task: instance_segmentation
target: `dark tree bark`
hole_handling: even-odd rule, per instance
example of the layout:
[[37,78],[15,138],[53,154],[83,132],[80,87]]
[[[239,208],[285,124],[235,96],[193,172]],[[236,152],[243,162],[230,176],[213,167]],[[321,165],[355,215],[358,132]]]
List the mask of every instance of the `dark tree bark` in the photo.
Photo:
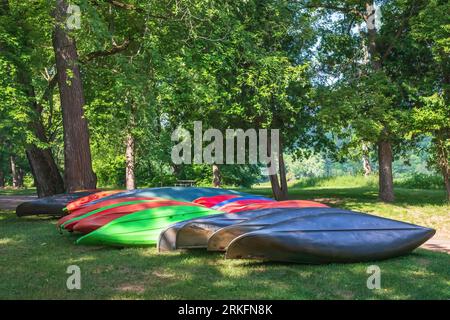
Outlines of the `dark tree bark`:
[[84,115],[83,107],[85,103],[76,45],[74,40],[67,33],[65,29],[67,5],[66,1],[62,0],[57,0],[54,14],[56,21],[55,30],[53,36],[53,44],[55,55],[61,105],[63,117],[64,137],[65,177],[66,187],[69,192],[85,189],[96,189],[96,177],[92,169],[92,162],[89,141],[88,125]]
[[219,167],[217,164],[213,164],[212,167],[213,178],[212,183],[213,187],[218,188],[222,187],[221,186],[221,175]]
[[[379,174],[379,199],[385,202],[392,202],[395,200],[393,184],[392,162],[393,160],[391,142],[386,137],[387,130],[385,128],[383,136],[378,142],[378,150]],[[366,21],[368,36],[368,49],[373,70],[377,71],[381,70],[381,56],[376,45],[377,31],[375,25],[375,8],[373,0],[366,3]]]
[[5,187],[5,175],[3,171],[3,170],[0,169],[0,189]]
[[380,200],[387,202],[392,202],[395,200],[393,186],[393,182],[392,167],[393,157],[391,145],[388,141],[380,141],[378,144],[378,150],[379,172],[379,196]]
[[132,190],[136,188],[135,179],[135,143],[134,138],[131,132],[127,134],[126,141],[126,189],[128,190]]
[[[285,165],[282,150],[281,140],[280,142],[278,158],[278,171],[273,174],[269,174],[269,178],[271,183],[272,192],[275,199],[279,201],[288,199],[288,189],[287,182]],[[271,144],[270,139],[267,139],[268,146],[267,147],[270,155],[271,152]]]
[[[40,148],[35,144],[29,144],[26,148],[26,153],[37,191],[38,197],[44,197],[53,195],[63,193],[65,189],[63,180],[50,148]],[[30,98],[30,113],[31,117],[29,126],[35,137],[44,144],[48,144],[48,140],[46,132],[40,116],[42,109],[37,103],[33,87],[31,85],[31,80],[26,74],[24,78],[25,79],[24,84],[27,84],[28,97]]]
[[19,167],[17,171],[17,187],[20,188],[24,188],[24,175],[25,173],[23,169]]
[[434,141],[436,148],[437,162],[441,172],[446,190],[447,196],[447,200],[450,201],[450,176],[449,157],[449,153],[448,149],[446,145],[446,141],[448,138],[448,131],[446,134],[445,131],[440,133],[435,134],[435,141]]

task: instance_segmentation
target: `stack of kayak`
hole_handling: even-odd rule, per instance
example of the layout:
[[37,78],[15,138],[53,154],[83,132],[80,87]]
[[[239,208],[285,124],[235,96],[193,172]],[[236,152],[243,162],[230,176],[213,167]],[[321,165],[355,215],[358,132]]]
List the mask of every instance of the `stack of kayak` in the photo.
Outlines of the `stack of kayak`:
[[182,249],[202,248],[209,251],[224,251],[226,258],[234,259],[239,258],[306,263],[354,262],[389,258],[409,253],[434,235],[436,230],[354,211],[332,208],[318,202],[301,200],[276,201],[270,198],[217,188],[166,187],[160,188],[139,189],[130,191],[104,191],[87,194],[83,197],[75,197],[68,201],[62,211],[66,213],[57,223],[58,229],[80,235],[76,243],[82,245],[105,245],[121,247],[134,246],[156,246],[160,252]]

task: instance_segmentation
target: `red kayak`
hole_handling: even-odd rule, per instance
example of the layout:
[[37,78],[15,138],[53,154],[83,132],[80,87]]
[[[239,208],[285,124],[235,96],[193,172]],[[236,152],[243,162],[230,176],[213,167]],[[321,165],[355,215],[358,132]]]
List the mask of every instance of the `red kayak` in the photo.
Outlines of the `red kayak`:
[[91,215],[76,222],[72,228],[76,232],[86,234],[91,232],[116,219],[125,215],[151,208],[167,206],[179,205],[192,206],[201,206],[198,204],[194,204],[186,202],[182,202],[174,200],[163,200],[159,201],[154,201],[142,203],[132,204],[111,208],[105,210]]
[[123,192],[123,190],[110,190],[108,191],[101,191],[81,198],[71,202],[66,206],[66,210],[69,212],[73,212],[75,210],[88,203],[102,198],[110,195],[118,193]]
[[230,194],[226,195],[219,195],[207,197],[201,197],[194,200],[191,202],[202,205],[209,208],[214,206],[219,203],[226,200],[234,198],[241,197],[241,195]]
[[288,200],[286,201],[263,202],[255,203],[256,202],[250,203],[243,203],[238,201],[224,205],[217,210],[229,213],[235,213],[243,211],[276,208],[296,208],[319,207],[329,207],[326,205],[318,202],[305,200]]
[[58,227],[68,221],[72,219],[103,207],[123,202],[143,200],[163,200],[165,199],[154,197],[125,197],[123,198],[119,198],[102,201],[94,204],[83,207],[78,208],[68,215],[65,216],[58,220],[57,225]]
[[247,199],[243,200],[239,200],[219,206],[213,208],[220,211],[225,211],[221,208],[225,208],[225,209],[229,206],[244,206],[254,204],[268,204],[277,202],[275,200],[263,199]]

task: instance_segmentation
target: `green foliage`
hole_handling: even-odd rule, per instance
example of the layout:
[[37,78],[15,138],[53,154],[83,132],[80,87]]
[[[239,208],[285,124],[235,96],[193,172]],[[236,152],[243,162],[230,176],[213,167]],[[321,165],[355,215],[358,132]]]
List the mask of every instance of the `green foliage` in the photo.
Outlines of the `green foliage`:
[[317,177],[303,178],[295,181],[293,185],[294,188],[368,188],[374,188],[378,187],[378,178],[375,176],[366,177],[359,175],[360,176],[342,175],[343,176],[325,177]]
[[442,176],[425,174],[421,173],[414,174],[410,174],[406,176],[399,178],[394,181],[395,186],[403,188],[414,189],[440,190],[444,189],[443,188]]
[[[281,130],[283,146],[292,177],[317,176],[360,172],[360,158],[365,153],[372,161],[376,159],[375,144],[382,137],[394,142],[396,155],[403,160],[410,156],[409,150],[418,146],[426,135],[433,142],[428,149],[430,166],[439,167],[438,147],[448,148],[448,86],[445,76],[449,74],[449,29],[448,1],[420,1],[414,7],[411,0],[381,1],[383,24],[378,33],[377,46],[383,51],[391,47],[392,53],[385,57],[381,70],[373,70],[366,59],[367,34],[364,28],[356,29],[363,22],[354,10],[334,11],[333,6],[364,11],[365,1],[268,1],[250,0],[237,3],[217,0],[145,1],[123,0],[131,9],[125,9],[106,1],[75,1],[81,8],[81,28],[69,32],[76,41],[86,100],[85,115],[89,122],[93,164],[100,186],[120,186],[124,184],[126,136],[131,135],[135,142],[137,186],[156,186],[173,183],[179,179],[196,179],[200,184],[211,185],[211,166],[184,166],[179,170],[172,165],[170,157],[172,131],[180,125],[191,130],[193,121],[203,121],[203,128],[277,128]],[[52,40],[54,2],[42,0],[29,4],[23,1],[9,0],[10,12],[0,14],[0,151],[2,169],[8,171],[7,157],[14,153],[27,172],[24,149],[30,143],[52,148],[58,166],[63,164],[63,132],[59,98],[56,90],[49,89],[49,82],[55,73]],[[258,166],[230,166],[222,165],[223,184],[248,186],[263,179]],[[37,103],[48,138],[48,143],[37,140],[28,125],[35,115],[30,109],[31,103]],[[396,36],[400,21],[404,21],[405,31]],[[313,150],[324,155],[321,159],[307,154]],[[24,75],[28,75],[29,83],[24,82]]]
[[323,177],[326,173],[326,163],[324,157],[318,154],[313,154],[308,157],[295,160],[291,155],[286,155],[285,158],[286,169],[288,173],[288,180],[293,179],[297,179],[305,177]]

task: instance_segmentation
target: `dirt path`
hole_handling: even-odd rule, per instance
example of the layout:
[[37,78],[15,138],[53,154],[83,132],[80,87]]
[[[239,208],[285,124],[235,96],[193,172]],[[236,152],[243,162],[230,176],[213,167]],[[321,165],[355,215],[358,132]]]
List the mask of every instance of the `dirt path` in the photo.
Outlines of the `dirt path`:
[[[14,210],[20,203],[33,200],[37,198],[37,196],[27,196],[5,195],[0,195],[0,210]],[[443,239],[434,237],[421,246],[422,248],[435,251],[444,252],[450,254],[450,239]]]
[[422,248],[434,251],[444,252],[448,254],[450,254],[450,240],[442,239],[435,239],[433,238],[431,239],[421,246]]
[[26,201],[30,201],[38,198],[36,197],[38,196],[27,196],[7,195],[0,195],[0,210],[15,210],[16,207],[21,203]]

